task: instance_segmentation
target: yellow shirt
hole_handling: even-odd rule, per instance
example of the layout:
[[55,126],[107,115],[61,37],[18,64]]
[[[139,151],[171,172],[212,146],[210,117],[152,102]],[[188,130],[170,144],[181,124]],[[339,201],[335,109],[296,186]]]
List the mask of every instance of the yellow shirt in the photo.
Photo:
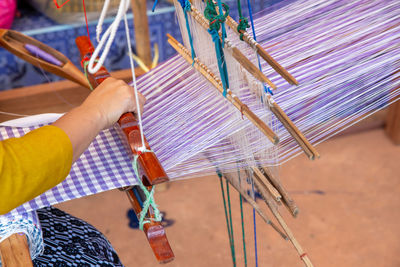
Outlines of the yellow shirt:
[[65,132],[58,127],[49,125],[34,130],[19,138],[11,138],[0,142],[0,214],[4,214],[41,194],[63,181],[68,174],[72,164],[72,145],[69,138]]

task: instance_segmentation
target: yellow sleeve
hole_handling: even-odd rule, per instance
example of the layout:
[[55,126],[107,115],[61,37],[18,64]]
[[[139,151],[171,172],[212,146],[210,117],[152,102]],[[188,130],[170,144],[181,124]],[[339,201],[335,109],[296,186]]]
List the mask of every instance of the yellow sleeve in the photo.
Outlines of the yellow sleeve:
[[58,127],[50,125],[34,130],[19,138],[11,138],[0,142],[0,214],[4,214],[39,195],[63,181],[68,174],[72,164],[72,145],[69,138],[65,132]]

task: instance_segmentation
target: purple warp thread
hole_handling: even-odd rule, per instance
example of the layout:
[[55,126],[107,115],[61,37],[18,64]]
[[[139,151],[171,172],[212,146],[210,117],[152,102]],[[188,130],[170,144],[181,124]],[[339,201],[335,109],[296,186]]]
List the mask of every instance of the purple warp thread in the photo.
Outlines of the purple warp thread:
[[30,44],[25,44],[24,46],[27,51],[33,55],[38,57],[45,61],[58,66],[62,66],[62,62],[60,61],[50,54],[42,50],[38,47],[34,45]]

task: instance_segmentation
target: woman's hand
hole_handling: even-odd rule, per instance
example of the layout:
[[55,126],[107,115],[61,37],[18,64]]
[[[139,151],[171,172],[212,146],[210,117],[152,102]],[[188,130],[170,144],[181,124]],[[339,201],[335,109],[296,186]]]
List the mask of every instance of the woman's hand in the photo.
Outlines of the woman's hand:
[[[87,109],[98,113],[99,121],[102,125],[101,128],[104,129],[113,125],[119,118],[123,114],[127,112],[132,112],[137,113],[139,109],[136,104],[136,100],[134,90],[133,88],[123,81],[110,77],[100,84],[87,98],[81,106],[82,109]],[[143,106],[145,102],[145,98],[142,94],[138,93],[140,109],[141,113],[143,110]]]
[[138,109],[143,110],[145,99],[141,94],[138,95],[140,108],[137,107],[134,89],[124,82],[110,77],[100,84],[87,98],[80,106],[72,110],[52,124],[62,129],[68,136],[72,144],[73,152],[73,161],[77,160],[86,149],[100,131],[111,126],[116,123],[120,116],[127,112],[133,112],[137,113]]

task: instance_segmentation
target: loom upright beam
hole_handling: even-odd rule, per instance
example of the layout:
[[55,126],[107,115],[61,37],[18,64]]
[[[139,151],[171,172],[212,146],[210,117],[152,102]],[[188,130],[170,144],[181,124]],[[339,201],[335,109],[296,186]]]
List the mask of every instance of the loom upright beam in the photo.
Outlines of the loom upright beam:
[[147,67],[151,67],[152,62],[151,53],[151,47],[148,21],[146,0],[131,0],[132,10],[134,22],[134,29],[136,48],[138,57],[142,60]]

